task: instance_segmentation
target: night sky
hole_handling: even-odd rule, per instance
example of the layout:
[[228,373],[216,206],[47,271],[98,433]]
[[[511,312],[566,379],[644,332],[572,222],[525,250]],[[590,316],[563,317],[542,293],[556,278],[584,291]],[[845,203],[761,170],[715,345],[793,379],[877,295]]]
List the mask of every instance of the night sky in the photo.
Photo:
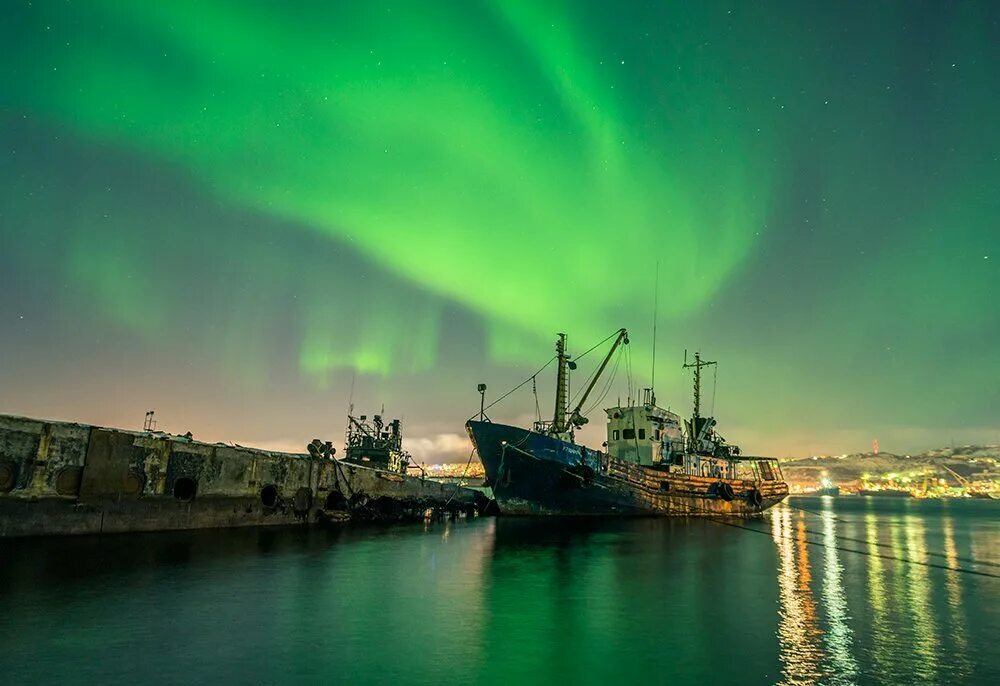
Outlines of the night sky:
[[[136,428],[153,407],[163,429],[200,438],[300,450],[314,436],[341,442],[352,387],[356,411],[402,416],[410,448],[427,462],[467,458],[463,420],[478,410],[477,382],[495,398],[550,359],[556,331],[568,333],[571,352],[581,352],[622,326],[630,328],[633,386],[649,385],[655,277],[660,270],[656,392],[661,404],[688,414],[691,377],[680,368],[685,348],[720,362],[714,408],[723,434],[752,453],[782,455],[863,451],[878,437],[883,450],[899,452],[1000,439],[1000,2],[411,2],[4,2],[0,49],[0,412]],[[531,421],[536,410],[530,383],[492,411],[493,420]],[[552,366],[537,381],[542,415],[552,413]],[[605,423],[598,409],[584,437],[597,446]],[[628,393],[623,365],[604,405]],[[581,362],[580,381],[598,360],[596,352]]]

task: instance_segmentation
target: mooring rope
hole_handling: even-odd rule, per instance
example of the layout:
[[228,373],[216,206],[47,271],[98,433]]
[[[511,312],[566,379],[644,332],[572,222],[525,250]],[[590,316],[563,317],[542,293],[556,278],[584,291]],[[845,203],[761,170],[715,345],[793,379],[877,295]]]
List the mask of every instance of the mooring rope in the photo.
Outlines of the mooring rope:
[[[946,558],[950,557],[958,561],[970,564],[987,566],[1000,568],[1000,563],[955,556],[950,556],[946,554],[932,551],[925,551],[926,555],[935,557]],[[849,520],[842,519],[831,513],[827,513],[811,510],[793,505],[789,503],[785,503],[786,507],[825,518],[829,518],[842,523],[856,523]],[[891,544],[834,534],[835,538],[846,541],[885,548],[893,548]],[[827,534],[818,532],[807,528],[805,533],[817,536],[823,536]]]
[[[928,562],[902,557],[877,553],[828,544],[824,542],[816,541],[805,538],[804,542],[811,545],[827,548],[843,552],[848,552],[866,556],[901,562],[933,568],[987,577],[1000,579],[1000,574]],[[723,525],[763,534],[773,538],[772,532],[741,525],[735,522],[710,517],[706,517],[707,520]],[[781,536],[784,540],[799,542],[794,537]],[[971,564],[984,564],[978,561]]]
[[[516,444],[510,444],[504,441],[501,446],[501,459],[497,469],[496,480],[498,483],[502,476],[505,467],[506,449],[510,447],[538,461],[538,458],[523,450],[521,450],[519,446],[524,444],[530,436],[530,432],[525,432],[524,437]],[[492,483],[490,487],[493,502],[497,502],[496,491],[496,487],[497,483]]]
[[[464,480],[467,476],[468,470],[471,464],[472,459],[476,451],[475,445],[471,451],[466,465],[461,478]],[[458,484],[454,489],[451,495],[444,505],[445,509],[449,505],[457,494],[461,484]]]

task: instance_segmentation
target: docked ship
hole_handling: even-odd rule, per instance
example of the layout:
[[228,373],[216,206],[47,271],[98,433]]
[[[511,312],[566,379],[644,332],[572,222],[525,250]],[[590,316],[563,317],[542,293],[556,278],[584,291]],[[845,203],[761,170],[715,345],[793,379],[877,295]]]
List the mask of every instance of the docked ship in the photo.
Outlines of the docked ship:
[[775,458],[741,456],[739,447],[728,443],[716,430],[716,419],[701,415],[701,374],[704,367],[715,364],[695,355],[693,363],[684,362],[694,373],[694,409],[689,421],[657,405],[653,388],[644,389],[642,403],[629,399],[625,405],[607,408],[607,440],[602,451],[578,444],[574,434],[588,422],[583,409],[614,354],[629,341],[627,331],[622,328],[572,410],[568,403],[570,371],[577,365],[567,352],[566,334],[559,334],[556,345],[557,377],[554,415],[552,421],[538,421],[530,428],[494,423],[481,411],[479,418],[467,421],[466,428],[480,456],[501,515],[567,515],[746,516],[758,514],[783,500],[790,492]]
[[[386,519],[423,517],[429,510],[439,514],[464,512],[468,514],[492,512],[488,498],[481,492],[456,484],[442,483],[428,479],[426,472],[403,447],[403,438],[400,419],[385,421],[381,414],[355,416],[349,412],[343,458],[332,460],[335,466],[333,499],[323,513],[329,518],[332,513],[349,513],[353,519]],[[380,485],[383,494],[377,496],[352,486],[352,480],[363,474]],[[309,445],[311,456],[332,457],[332,445],[328,442],[322,445],[318,440]]]
[[409,453],[403,450],[401,424],[400,419],[393,419],[387,425],[380,414],[375,414],[369,422],[366,414],[358,417],[349,414],[347,431],[345,441],[345,455],[342,461],[383,471],[405,477],[412,470],[419,470],[421,476],[423,471],[412,459]]
[[886,498],[908,498],[912,497],[911,491],[893,488],[878,488],[874,489],[860,489],[857,491],[857,495],[862,496]]

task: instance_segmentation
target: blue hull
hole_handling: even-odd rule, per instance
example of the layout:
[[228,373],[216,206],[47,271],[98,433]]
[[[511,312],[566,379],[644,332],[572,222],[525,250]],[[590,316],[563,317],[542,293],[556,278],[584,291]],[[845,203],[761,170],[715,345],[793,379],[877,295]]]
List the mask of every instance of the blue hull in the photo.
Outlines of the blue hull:
[[593,475],[600,471],[602,454],[596,451],[518,427],[487,422],[469,421],[467,427],[483,464],[501,513],[544,515],[642,514],[642,510],[624,499],[600,497],[589,489],[578,488],[579,484],[594,480]]

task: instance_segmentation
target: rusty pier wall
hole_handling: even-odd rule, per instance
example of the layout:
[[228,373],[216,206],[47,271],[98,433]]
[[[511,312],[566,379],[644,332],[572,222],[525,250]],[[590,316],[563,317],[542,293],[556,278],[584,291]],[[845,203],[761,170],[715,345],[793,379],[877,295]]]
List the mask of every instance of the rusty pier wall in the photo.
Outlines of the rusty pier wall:
[[209,444],[158,432],[142,432],[0,415],[0,537],[99,533],[246,526],[309,524],[322,520],[356,518],[399,518],[431,508],[472,509],[477,494],[467,489],[321,458],[220,444]]

